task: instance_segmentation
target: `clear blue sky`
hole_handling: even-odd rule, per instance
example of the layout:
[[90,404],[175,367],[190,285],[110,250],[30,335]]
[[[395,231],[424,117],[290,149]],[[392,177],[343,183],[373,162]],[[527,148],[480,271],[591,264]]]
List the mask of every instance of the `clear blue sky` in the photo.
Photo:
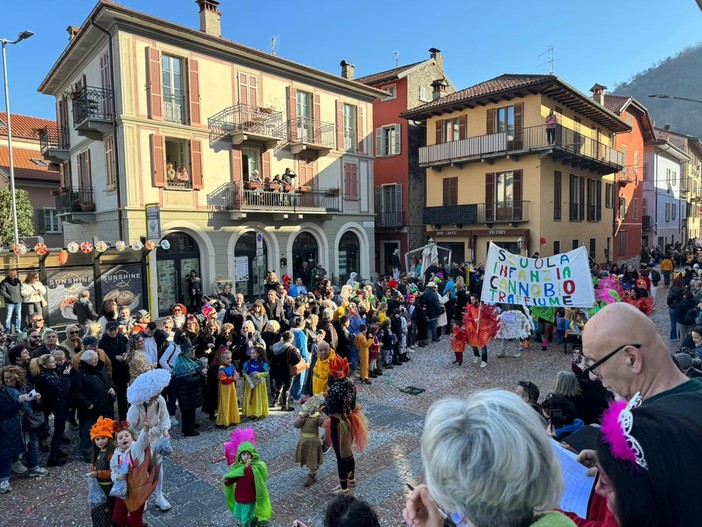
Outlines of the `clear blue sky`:
[[[702,27],[702,13],[694,0],[592,0],[588,2],[545,0],[494,0],[490,2],[475,0],[449,0],[442,2],[356,0],[352,2],[329,0],[245,2],[241,0],[221,0],[223,36],[254,48],[270,51],[271,37],[278,37],[277,55],[338,75],[340,59],[355,63],[357,77],[395,67],[393,53],[399,49],[401,64],[425,60],[429,47],[438,47],[444,54],[444,67],[455,86],[460,89],[504,73],[548,73],[547,55],[539,56],[551,46],[555,47],[555,73],[568,83],[585,92],[596,82],[611,88],[657,61],[699,41]],[[92,0],[4,0],[0,24],[0,38],[14,39],[18,32],[27,29],[36,33],[32,38],[7,49],[12,112],[55,119],[54,99],[37,93],[36,89],[67,44],[66,26],[82,24],[96,3]],[[193,28],[199,28],[198,7],[193,0],[122,0],[120,4]]]

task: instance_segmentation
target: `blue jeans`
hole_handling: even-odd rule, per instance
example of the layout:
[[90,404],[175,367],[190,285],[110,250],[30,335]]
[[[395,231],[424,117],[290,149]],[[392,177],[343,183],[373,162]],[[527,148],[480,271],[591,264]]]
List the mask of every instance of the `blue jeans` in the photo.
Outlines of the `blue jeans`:
[[678,340],[677,322],[676,313],[675,315],[676,308],[669,308],[669,315],[671,327],[670,334],[670,340]]
[[[290,392],[290,397],[294,400],[300,400],[302,396],[302,389],[305,383],[309,369],[301,372],[301,373],[294,377],[292,384]],[[287,403],[290,404],[290,402]]]
[[472,349],[475,357],[481,357],[482,362],[487,362],[487,349],[486,347],[480,348],[480,349],[472,345]]
[[671,271],[664,271],[662,272],[664,280],[664,285],[668,286],[670,285],[670,281]]
[[[358,370],[359,368],[359,353],[354,341],[351,346],[350,357],[350,366],[352,370]],[[355,340],[355,334],[353,337],[354,337]]]
[[21,331],[21,311],[22,303],[7,303],[6,306],[7,311],[5,323],[5,331],[9,333],[11,328],[11,321],[14,312],[15,318],[15,326],[17,334]]
[[431,339],[433,343],[439,340],[437,334],[438,322],[438,318],[434,318],[430,320]]
[[[25,447],[26,460],[28,469],[31,470],[39,466],[38,445],[38,441],[36,433],[32,432],[27,432],[28,440]],[[13,458],[12,456],[10,457],[0,457],[0,482],[8,481],[10,477],[10,471]]]

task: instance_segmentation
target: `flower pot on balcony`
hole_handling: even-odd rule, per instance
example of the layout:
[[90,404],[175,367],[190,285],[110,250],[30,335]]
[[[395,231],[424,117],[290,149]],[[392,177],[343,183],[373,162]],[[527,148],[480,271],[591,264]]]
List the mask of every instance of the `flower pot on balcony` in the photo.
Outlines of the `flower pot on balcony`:
[[339,195],[340,191],[338,188],[332,188],[327,190],[327,195],[331,196],[335,196]]
[[261,113],[270,114],[274,111],[270,108],[266,108],[262,107],[258,109]]
[[285,184],[284,186],[283,184],[283,189],[285,192],[289,192],[294,190],[294,186],[289,184]]
[[261,183],[253,182],[249,182],[248,184],[248,188],[252,190],[258,189],[262,187],[262,185]]
[[299,191],[303,193],[311,192],[312,188],[311,186],[303,185],[299,187]]
[[95,204],[92,202],[81,202],[80,206],[80,210],[83,212],[95,212]]
[[270,184],[269,186],[269,190],[274,191],[279,191],[281,187],[281,185],[277,184]]

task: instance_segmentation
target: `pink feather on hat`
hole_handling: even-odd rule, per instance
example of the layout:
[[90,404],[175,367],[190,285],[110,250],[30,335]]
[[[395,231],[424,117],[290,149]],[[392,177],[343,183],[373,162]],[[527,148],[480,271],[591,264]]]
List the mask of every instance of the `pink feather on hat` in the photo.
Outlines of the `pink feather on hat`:
[[626,461],[636,465],[636,453],[628,443],[627,439],[619,419],[620,415],[627,405],[627,401],[615,401],[609,407],[603,415],[602,420],[601,431],[604,441],[609,445],[612,456],[618,459]]
[[236,428],[230,435],[230,441],[223,443],[224,451],[228,466],[236,462],[238,448],[241,443],[246,441],[249,442],[255,446],[256,444],[254,430],[250,427],[243,429]]

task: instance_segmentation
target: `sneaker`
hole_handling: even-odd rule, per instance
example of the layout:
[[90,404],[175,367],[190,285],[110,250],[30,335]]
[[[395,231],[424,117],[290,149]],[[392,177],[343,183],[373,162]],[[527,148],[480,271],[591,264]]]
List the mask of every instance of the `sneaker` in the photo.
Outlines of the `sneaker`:
[[326,447],[323,447],[323,454],[325,455],[331,451],[332,449],[332,445],[330,445]]
[[27,468],[21,461],[17,460],[12,463],[11,467],[11,471],[16,474],[24,474],[26,473],[28,469]]
[[351,494],[351,489],[349,488],[344,489],[339,486],[338,486],[333,489],[332,488],[331,494],[336,495],[347,495]]
[[515,352],[513,355],[514,358],[518,358],[521,357],[521,353],[519,352]]
[[9,481],[2,481],[4,482],[0,482],[0,494],[4,494],[8,493],[12,490]]
[[487,366],[487,362],[483,361],[481,361],[480,366],[480,368],[485,368]]
[[475,356],[473,359],[473,363],[475,364],[479,364],[481,362],[481,358],[479,356]]
[[498,358],[502,358],[506,357],[506,354],[501,352],[502,353],[497,353],[496,356]]
[[175,416],[170,416],[170,421],[172,426],[175,426],[181,423],[180,422]]
[[29,477],[40,477],[47,476],[50,472],[46,469],[38,466],[31,469],[29,469]]
[[156,496],[155,503],[157,507],[163,511],[166,511],[171,509],[172,507],[163,494],[159,494],[161,495]]

